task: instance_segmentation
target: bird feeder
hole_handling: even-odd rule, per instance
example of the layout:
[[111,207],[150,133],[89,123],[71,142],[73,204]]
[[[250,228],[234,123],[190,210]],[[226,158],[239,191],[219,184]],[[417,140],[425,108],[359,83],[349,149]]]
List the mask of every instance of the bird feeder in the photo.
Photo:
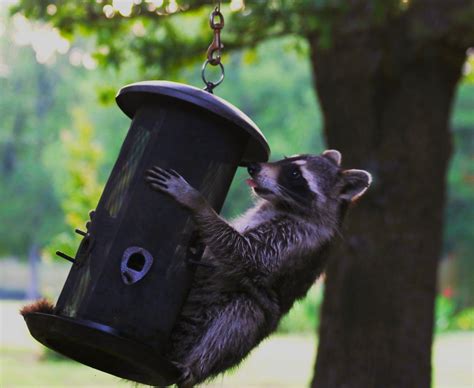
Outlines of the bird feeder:
[[178,83],[155,81],[131,84],[121,89],[115,100],[124,113],[132,119],[132,123],[86,233],[77,231],[84,236],[74,258],[58,253],[74,263],[52,314],[36,312],[26,314],[25,319],[31,334],[44,345],[79,362],[114,375],[148,385],[166,385],[174,383],[178,377],[177,369],[162,356],[171,331],[185,301],[196,269],[204,248],[200,242],[189,214],[168,197],[151,189],[144,179],[145,171],[155,165],[176,170],[194,187],[198,189],[216,211],[220,211],[237,167],[252,162],[267,161],[270,150],[264,137],[255,124],[244,114],[232,105],[208,92]]

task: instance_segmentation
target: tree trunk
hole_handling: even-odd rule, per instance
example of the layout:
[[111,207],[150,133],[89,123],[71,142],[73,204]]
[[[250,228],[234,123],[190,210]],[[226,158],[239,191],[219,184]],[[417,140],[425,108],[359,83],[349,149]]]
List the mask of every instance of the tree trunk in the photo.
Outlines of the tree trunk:
[[437,264],[441,251],[445,185],[445,178],[452,145],[448,126],[453,97],[465,56],[464,50],[447,47],[436,41],[422,44],[408,37],[406,26],[400,23],[377,31],[359,32],[336,37],[330,49],[321,50],[314,39],[310,41],[315,83],[325,119],[325,134],[329,147],[341,150],[344,167],[366,169],[373,174],[374,182],[368,192],[348,214],[343,233],[343,240],[334,247],[329,261],[320,330],[320,340],[312,386],[319,388],[355,387],[416,388],[429,387],[431,375],[431,349]]

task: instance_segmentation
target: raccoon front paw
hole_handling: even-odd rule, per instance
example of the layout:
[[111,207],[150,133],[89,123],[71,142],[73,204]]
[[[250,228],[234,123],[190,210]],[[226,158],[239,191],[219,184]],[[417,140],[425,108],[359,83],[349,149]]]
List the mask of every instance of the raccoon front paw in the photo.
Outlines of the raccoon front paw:
[[149,183],[152,189],[166,194],[173,198],[177,202],[184,207],[192,210],[197,209],[204,200],[199,192],[195,189],[181,176],[175,171],[171,169],[164,169],[157,166],[154,166],[146,172],[145,180]]

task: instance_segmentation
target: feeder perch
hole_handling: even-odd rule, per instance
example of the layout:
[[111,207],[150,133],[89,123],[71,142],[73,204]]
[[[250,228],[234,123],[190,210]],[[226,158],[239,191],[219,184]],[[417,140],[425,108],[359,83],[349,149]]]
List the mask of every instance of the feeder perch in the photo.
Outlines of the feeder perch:
[[150,189],[144,179],[145,171],[155,165],[176,170],[203,194],[216,211],[220,211],[238,165],[266,161],[269,155],[269,148],[263,135],[249,118],[229,103],[203,90],[172,82],[153,81],[131,84],[121,89],[115,100],[124,113],[132,119],[132,123],[88,228],[87,232],[77,231],[83,238],[75,257],[59,253],[74,262],[52,315],[38,312],[26,314],[25,319],[32,336],[46,346],[79,362],[114,375],[148,385],[167,385],[176,382],[178,375],[177,370],[163,355],[170,333],[184,303],[204,248],[199,241],[189,213],[182,209],[171,199]]

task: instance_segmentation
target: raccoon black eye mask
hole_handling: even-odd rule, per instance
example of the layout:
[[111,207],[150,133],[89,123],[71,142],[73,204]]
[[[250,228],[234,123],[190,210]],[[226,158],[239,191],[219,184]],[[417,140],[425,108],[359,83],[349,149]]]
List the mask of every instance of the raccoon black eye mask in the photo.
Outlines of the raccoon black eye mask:
[[322,253],[336,233],[348,204],[361,196],[371,184],[371,174],[362,170],[345,170],[341,168],[341,154],[335,150],[328,150],[319,155],[298,155],[271,163],[252,164],[248,168],[250,178],[246,181],[260,200],[241,217],[229,223],[217,214],[198,191],[191,186],[176,171],[156,166],[147,171],[146,179],[152,189],[167,194],[190,213],[207,248],[201,262],[213,268],[202,267],[197,270],[190,293],[173,330],[166,355],[181,371],[180,387],[191,387],[215,376],[238,363],[267,336],[275,330],[282,316],[288,312],[295,301],[303,297],[325,267],[325,257]]

